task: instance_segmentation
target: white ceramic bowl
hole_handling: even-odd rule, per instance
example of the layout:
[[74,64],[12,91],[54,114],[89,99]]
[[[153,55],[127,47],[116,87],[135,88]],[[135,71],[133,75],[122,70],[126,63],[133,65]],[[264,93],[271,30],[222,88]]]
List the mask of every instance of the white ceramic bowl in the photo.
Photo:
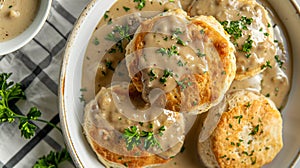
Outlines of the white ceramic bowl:
[[39,32],[45,22],[50,11],[52,0],[41,0],[40,2],[40,6],[38,10],[37,14],[34,20],[30,26],[23,32],[19,35],[12,39],[7,41],[0,42],[0,55],[4,55],[17,50],[18,49],[22,47],[26,44],[31,40],[33,39],[35,35]]
[[[86,168],[103,167],[89,146],[82,132],[83,108],[84,104],[80,100],[81,93],[80,91],[81,85],[82,69],[81,69],[86,48],[89,40],[95,28],[105,11],[111,7],[115,1],[92,0],[81,15],[70,36],[67,44],[61,72],[59,93],[60,113],[61,123],[68,148],[77,167],[81,168],[85,167]],[[293,68],[292,87],[288,103],[283,112],[284,128],[283,132],[284,138],[284,146],[282,150],[272,163],[266,166],[267,167],[277,168],[290,167],[299,167],[295,165],[299,156],[300,140],[299,127],[300,129],[300,105],[299,101],[300,97],[300,75],[296,74],[300,71],[300,35],[299,31],[300,25],[300,17],[296,10],[297,6],[294,0],[288,1],[268,0],[275,10],[287,29],[288,34],[292,50]]]

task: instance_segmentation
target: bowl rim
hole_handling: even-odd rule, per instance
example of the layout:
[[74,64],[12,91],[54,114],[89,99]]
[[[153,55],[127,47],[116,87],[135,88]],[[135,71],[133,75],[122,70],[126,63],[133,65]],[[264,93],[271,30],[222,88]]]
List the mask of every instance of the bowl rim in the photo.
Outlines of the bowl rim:
[[59,99],[58,105],[59,103],[59,111],[60,121],[63,133],[64,139],[66,143],[66,146],[76,167],[84,168],[82,167],[84,167],[82,162],[78,156],[73,141],[72,141],[65,113],[66,112],[65,105],[64,94],[65,96],[65,88],[64,90],[65,84],[66,75],[65,73],[67,69],[68,62],[70,55],[71,49],[72,44],[73,44],[81,25],[84,21],[86,17],[98,0],[91,0],[86,6],[79,16],[77,20],[74,25],[73,29],[67,40],[66,45],[65,51],[63,55],[63,60],[62,60],[60,76],[59,83],[59,89],[58,93]]
[[41,0],[40,3],[39,8],[35,17],[33,21],[28,28],[20,34],[15,37],[14,38],[7,41],[0,42],[0,56],[3,55],[13,52],[19,49],[24,46],[30,41],[34,38],[41,29],[46,21],[47,18],[50,12],[52,1],[53,0]]

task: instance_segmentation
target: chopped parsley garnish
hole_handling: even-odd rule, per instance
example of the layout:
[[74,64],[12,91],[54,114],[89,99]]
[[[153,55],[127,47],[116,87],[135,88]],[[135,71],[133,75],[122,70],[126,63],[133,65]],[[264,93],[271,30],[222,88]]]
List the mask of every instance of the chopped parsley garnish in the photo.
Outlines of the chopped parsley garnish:
[[107,24],[109,25],[112,24],[112,18],[109,19]]
[[247,25],[251,25],[251,24],[253,20],[252,18],[248,18],[244,16],[242,16],[240,20],[234,21],[225,21],[221,22],[221,24],[224,28],[224,29],[228,34],[232,35],[232,36],[234,40],[235,41],[241,37],[242,37],[242,30],[248,30]]
[[161,146],[157,140],[154,136],[154,133],[150,131],[151,132],[143,131],[142,131],[140,135],[141,137],[145,137],[144,143],[144,147],[147,151],[150,147],[154,147],[156,146],[161,149]]
[[113,71],[115,70],[112,66],[112,62],[110,61],[106,61],[106,63],[105,64],[107,68]]
[[204,34],[205,33],[204,29],[201,29],[200,32],[200,34]]
[[129,26],[127,25],[123,26],[123,25],[119,26],[116,26],[111,33],[108,34],[105,38],[106,40],[111,41],[118,42],[119,40],[128,39],[126,40],[131,40],[132,37],[131,36],[129,30]]
[[202,53],[200,49],[197,49],[197,56],[200,57],[205,57],[207,55],[203,53]]
[[163,131],[167,130],[165,128],[165,126],[161,126],[163,127],[160,127],[158,131],[159,131],[159,135],[162,136],[163,135]]
[[133,1],[138,3],[136,7],[137,9],[141,10],[145,7],[146,1],[147,0],[133,0]]
[[[135,126],[131,126],[130,128],[126,128],[123,133],[122,138],[124,138],[126,143],[127,150],[131,150],[136,146],[140,145],[142,141],[141,140],[143,137],[144,139],[144,147],[146,150],[150,148],[151,147],[157,146],[158,147],[161,149],[161,147],[159,143],[155,137],[154,138],[154,134],[152,131],[146,132],[148,131],[141,131]],[[161,129],[160,130],[161,133],[165,130]]]
[[253,130],[248,134],[250,135],[256,135],[259,130],[259,125],[255,126]]
[[157,50],[156,51],[156,52],[162,54],[162,56],[166,54],[167,54],[167,49],[165,48],[161,48]]
[[253,159],[251,156],[251,163],[252,165],[256,164],[256,158]]
[[173,75],[172,71],[171,71],[167,69],[164,70],[164,75],[160,78],[160,82],[164,84],[165,83],[166,83],[168,77],[173,76]]
[[87,89],[85,88],[81,88],[80,91],[83,92],[87,92]]
[[177,65],[182,67],[183,65],[184,67],[184,64],[180,59],[177,63]]
[[249,101],[245,106],[248,108],[252,105],[251,104]]
[[100,43],[98,38],[96,36],[93,41],[94,46],[95,45],[99,45]]
[[219,158],[224,158],[228,156],[226,155],[224,155]]
[[269,36],[269,33],[264,33],[265,36]]
[[246,58],[250,58],[251,54],[252,53],[249,53],[245,54]]
[[266,61],[266,64],[262,65],[261,68],[262,69],[268,68],[272,68],[271,63],[270,61]]
[[243,117],[242,115],[238,116],[234,116],[234,119],[238,119],[238,124],[240,124],[240,122]]
[[280,61],[279,55],[275,55],[275,57],[274,57],[276,61],[280,68],[282,68],[284,63],[281,59]]
[[186,44],[181,38],[177,37],[177,44],[179,44],[185,46],[186,46]]
[[181,89],[183,90],[187,88],[187,86],[191,86],[194,84],[192,82],[188,81],[187,80],[189,79],[185,78],[181,81],[176,81],[178,85],[180,88]]
[[232,124],[229,124],[229,128],[232,128],[233,127]]
[[177,51],[177,47],[174,45],[172,45],[171,48],[166,48],[168,49],[164,48],[161,48],[156,51],[158,53],[162,53],[160,54],[164,55],[166,54],[170,57],[174,55],[178,55],[180,53]]
[[9,9],[13,7],[12,5],[9,5],[8,9],[9,7]]
[[157,75],[155,74],[153,69],[152,68],[148,74],[150,77],[150,81],[152,81],[156,79],[157,77]]
[[113,54],[111,53],[116,53],[116,49],[115,48],[111,48],[108,52],[108,53]]
[[252,41],[251,36],[249,36],[245,42],[242,47],[242,51],[248,53],[250,52],[252,48],[253,40]]
[[171,36],[182,34],[184,33],[179,29],[181,28],[176,28],[173,35]]
[[127,13],[130,9],[131,8],[124,6],[123,6],[123,8]]
[[135,126],[131,126],[130,128],[126,128],[124,131],[124,134],[121,136],[125,139],[126,143],[127,150],[131,150],[136,146],[137,146],[141,144],[140,133],[137,127]]
[[149,124],[149,128],[152,129],[153,128],[153,124]]
[[104,20],[106,20],[110,17],[108,15],[109,11],[106,11],[104,14]]

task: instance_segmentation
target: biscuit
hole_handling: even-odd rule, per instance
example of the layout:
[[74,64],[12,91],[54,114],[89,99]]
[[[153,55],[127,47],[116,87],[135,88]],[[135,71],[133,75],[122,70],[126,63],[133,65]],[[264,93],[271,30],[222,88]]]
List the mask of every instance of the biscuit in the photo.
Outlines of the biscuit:
[[149,102],[149,95],[153,89],[160,89],[166,94],[166,109],[178,112],[184,112],[192,114],[198,114],[206,111],[211,107],[219,103],[231,84],[235,76],[236,66],[234,52],[235,50],[233,44],[229,41],[229,37],[217,20],[209,16],[202,16],[191,18],[181,9],[166,12],[142,23],[135,34],[133,39],[128,45],[126,49],[126,62],[130,77],[134,85],[142,94],[145,101]]
[[[235,45],[236,49],[236,56],[237,70],[235,80],[242,80],[256,75],[263,71],[266,64],[274,57],[276,50],[274,43],[273,31],[273,27],[267,11],[266,9],[255,1],[243,0],[196,0],[189,6],[188,13],[192,16],[205,15],[209,15],[213,16],[223,24],[225,28],[229,28],[228,31],[232,33],[231,40]],[[239,26],[233,26],[239,24]],[[237,31],[241,29],[241,32]]]
[[[140,122],[140,118],[133,119],[126,115],[126,110],[132,109],[131,113],[135,113],[140,112],[140,117],[144,115],[142,112],[132,108],[139,108],[143,106],[143,102],[134,102],[140,105],[140,107],[135,106],[135,104],[125,106],[122,102],[128,104],[136,98],[140,100],[140,92],[137,92],[134,87],[122,85],[116,85],[109,88],[102,88],[93,101],[86,105],[83,125],[84,133],[91,147],[103,164],[109,167],[143,167],[159,165],[170,161],[172,157],[179,153],[184,141],[185,133],[185,127],[184,118],[182,114],[169,111],[162,109],[161,115],[159,114],[152,120]],[[140,132],[145,131],[152,133],[159,144],[146,147],[146,138],[140,137],[141,141],[130,149],[128,148],[128,144],[123,137],[125,130],[131,128],[131,126],[135,126]],[[126,100],[127,93],[134,98],[130,100]]]
[[198,141],[198,152],[203,163],[208,167],[238,167],[236,168],[245,167],[260,167],[272,161],[279,152],[283,146],[282,135],[282,120],[280,112],[277,109],[273,102],[264,96],[256,93],[244,90],[228,93],[226,96],[226,108],[223,113],[217,126],[210,137],[203,142]]

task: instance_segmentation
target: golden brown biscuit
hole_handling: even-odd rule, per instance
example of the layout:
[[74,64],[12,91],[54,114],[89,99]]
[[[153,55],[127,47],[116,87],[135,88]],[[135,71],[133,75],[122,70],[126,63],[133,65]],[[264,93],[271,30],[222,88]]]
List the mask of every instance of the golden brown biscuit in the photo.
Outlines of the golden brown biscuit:
[[222,23],[226,30],[231,33],[231,40],[235,45],[236,49],[237,69],[236,78],[234,79],[240,80],[254,76],[264,70],[264,65],[267,65],[269,61],[275,56],[275,50],[272,24],[267,12],[264,7],[259,4],[254,0],[250,1],[246,0],[194,0],[188,11],[191,16],[204,15],[209,15],[213,16]]
[[[153,120],[149,120],[142,121],[144,116],[148,115],[142,110],[137,111],[146,105],[141,102],[140,93],[136,91],[135,87],[124,85],[116,85],[109,88],[102,88],[94,100],[87,105],[85,109],[84,124],[83,123],[84,132],[89,143],[101,162],[108,167],[144,167],[158,165],[168,162],[172,157],[179,153],[184,141],[185,133],[185,127],[184,118],[182,114],[161,109],[161,113],[156,116],[148,116]],[[129,141],[127,142],[124,137],[126,129],[133,130],[132,126],[136,127],[140,134],[146,134],[146,132],[153,134],[154,139],[149,139],[139,136],[140,142],[132,146],[131,146]],[[127,93],[131,97],[127,101]],[[139,141],[133,138],[132,141]],[[130,104],[131,100],[135,103]],[[135,115],[130,116],[129,113]]]
[[206,111],[212,106],[218,103],[228,89],[235,76],[236,66],[234,52],[234,48],[223,28],[213,17],[202,16],[192,18],[188,17],[184,11],[177,9],[177,10],[166,12],[142,23],[135,34],[134,38],[127,47],[126,57],[127,67],[131,78],[138,91],[143,92],[143,99],[150,103],[149,96],[154,89],[161,89],[166,95],[166,109],[194,114],[198,114]]
[[209,138],[203,142],[198,142],[198,152],[202,160],[206,165],[208,167],[219,167],[223,168],[228,167],[234,167],[238,168],[247,167],[260,167],[272,161],[281,149],[283,145],[282,138],[282,120],[280,112],[277,109],[273,102],[264,96],[256,93],[243,90],[245,91],[237,91],[226,95],[226,107],[215,130]]

